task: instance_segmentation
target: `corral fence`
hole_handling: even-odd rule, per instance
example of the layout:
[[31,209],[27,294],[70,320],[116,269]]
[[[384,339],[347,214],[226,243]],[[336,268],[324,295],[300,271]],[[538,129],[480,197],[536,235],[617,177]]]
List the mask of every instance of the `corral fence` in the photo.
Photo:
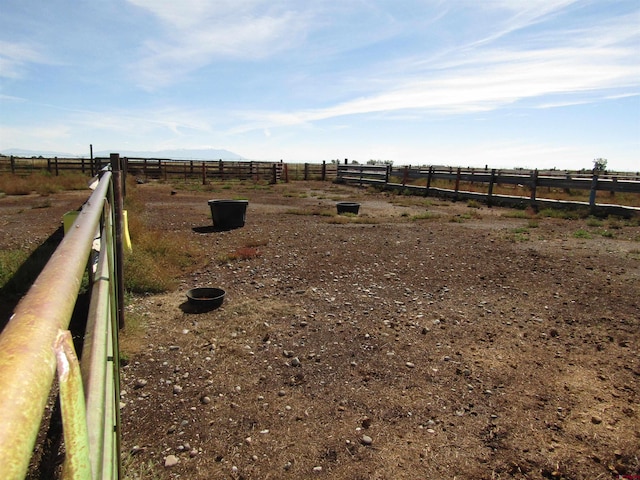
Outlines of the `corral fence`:
[[[79,212],[70,212],[69,226],[62,241],[27,293],[19,302],[0,336],[0,410],[2,414],[0,425],[0,468],[3,480],[24,479],[27,474],[41,478],[55,478],[40,454],[49,447],[40,433],[58,421],[52,418],[58,414],[62,422],[64,460],[62,479],[121,479],[120,445],[118,328],[124,325],[124,307],[122,273],[123,245],[122,175],[119,156],[113,155],[111,168],[100,172],[92,193]],[[84,333],[75,346],[69,328],[72,317],[74,322],[84,319]],[[80,294],[90,299],[83,319],[78,319],[75,312]],[[76,347],[81,352],[80,361],[76,353]],[[42,468],[50,472],[43,475]]]
[[[384,189],[395,190],[405,190],[413,195],[436,196],[454,200],[475,200],[485,203],[489,206],[495,205],[533,208],[548,207],[589,208],[592,213],[609,213],[626,215],[640,213],[640,208],[612,203],[596,203],[597,192],[607,192],[612,199],[617,192],[622,193],[640,194],[640,175],[614,175],[595,172],[589,173],[578,173],[551,171],[538,171],[483,169],[467,169],[435,166],[394,168],[390,165],[350,165],[346,164],[337,166],[337,181],[350,184],[379,186]],[[566,191],[575,190],[589,190],[589,202],[577,202],[544,198],[544,187]],[[509,185],[529,190],[529,196],[498,194],[494,193],[495,187]],[[479,187],[479,191],[462,190],[462,184]],[[443,188],[435,185],[440,181],[453,186],[453,188]]]
[[[122,157],[123,170],[141,180],[202,179],[203,183],[213,179],[222,181],[231,179],[240,180],[266,181],[270,183],[287,182],[291,180],[335,180],[337,173],[337,166],[333,163],[297,163],[224,160],[188,160],[157,158]],[[93,176],[105,166],[110,164],[110,159],[106,157],[84,158],[26,158],[11,156],[0,156],[0,172],[9,172],[13,174],[26,174],[38,171],[45,171],[52,175],[58,175],[71,172],[79,172]]]

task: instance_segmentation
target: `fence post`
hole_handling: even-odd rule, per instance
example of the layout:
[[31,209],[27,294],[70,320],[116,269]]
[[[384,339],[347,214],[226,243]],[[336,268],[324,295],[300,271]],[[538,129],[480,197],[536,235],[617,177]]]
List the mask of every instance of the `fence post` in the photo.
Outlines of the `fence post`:
[[530,189],[531,187],[530,203],[531,207],[535,210],[537,206],[536,203],[536,194],[538,179],[538,170],[536,169],[532,172],[531,185]]
[[425,191],[425,196],[428,196],[430,191],[431,184],[433,173],[433,166],[429,166],[427,181],[427,183]]
[[403,171],[403,178],[402,183],[403,187],[407,185],[406,184],[408,179],[408,172],[409,168],[406,164]]
[[596,202],[596,198],[598,179],[598,173],[594,170],[592,178],[589,198],[589,202],[591,213],[595,213]]
[[493,187],[495,182],[495,178],[496,170],[492,168],[491,173],[490,182],[488,191],[487,202],[488,207],[492,207],[492,203]]
[[123,236],[123,207],[122,174],[119,154],[113,152],[110,157],[113,179],[114,200],[116,240],[115,243],[115,273],[117,285],[117,315],[119,328],[124,328],[125,324],[124,317],[124,276],[123,269],[124,259]]
[[221,182],[224,178],[224,168],[222,159],[219,159],[218,166],[219,174]]
[[15,160],[13,155],[10,156],[11,173],[14,174],[15,174]]
[[386,166],[385,179],[385,185],[389,183],[389,180],[392,168],[391,164],[387,164]]
[[206,185],[206,165],[204,161],[203,160],[201,169],[202,171],[202,185]]
[[323,160],[322,164],[321,179],[323,181],[327,180],[326,179],[326,161]]
[[304,180],[307,181],[308,179],[309,165],[310,164],[306,163],[304,165]]
[[610,192],[610,196],[613,197],[615,196],[615,192],[617,188],[617,177],[615,176],[613,177],[612,178],[612,186]]
[[54,157],[55,172],[55,176],[58,176],[59,174],[58,159],[57,155],[56,157]]
[[288,164],[284,164],[284,171],[285,183],[289,183],[288,166]]
[[454,201],[457,201],[458,199],[459,186],[460,182],[461,173],[461,169],[459,166],[457,169],[455,184],[455,188]]

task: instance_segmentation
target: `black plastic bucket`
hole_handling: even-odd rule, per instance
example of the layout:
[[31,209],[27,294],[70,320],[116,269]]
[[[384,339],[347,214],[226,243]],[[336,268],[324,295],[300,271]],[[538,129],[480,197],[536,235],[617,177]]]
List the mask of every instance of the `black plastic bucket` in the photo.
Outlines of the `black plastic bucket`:
[[246,211],[248,204],[248,200],[209,200],[208,203],[210,207],[214,226],[218,228],[229,229],[243,227],[245,223],[246,215]]

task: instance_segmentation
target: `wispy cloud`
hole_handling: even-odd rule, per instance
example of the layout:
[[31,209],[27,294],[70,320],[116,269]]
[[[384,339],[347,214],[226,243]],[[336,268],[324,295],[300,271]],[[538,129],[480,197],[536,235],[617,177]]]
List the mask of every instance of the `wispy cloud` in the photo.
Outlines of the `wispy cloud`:
[[[394,59],[391,66],[374,78],[378,92],[323,108],[278,112],[245,112],[241,114],[249,121],[235,129],[236,132],[277,126],[301,124],[340,116],[409,110],[420,111],[427,114],[443,113],[448,114],[471,113],[493,110],[527,101],[527,107],[548,107],[599,101],[616,96],[635,95],[640,89],[640,65],[638,61],[640,34],[634,24],[634,16],[628,16],[611,23],[592,28],[565,32],[555,45],[526,44],[527,48],[489,45],[480,42],[472,47],[465,45],[438,60],[422,61],[413,57],[402,62]],[[563,103],[549,102],[548,96],[563,95]],[[373,89],[372,85],[363,80],[363,89]],[[519,27],[531,25],[532,16]],[[557,2],[562,6],[572,2]]]
[[51,63],[40,50],[36,47],[27,43],[21,42],[12,42],[0,40],[0,77],[11,78],[20,78],[25,74],[25,70],[28,64],[33,63]]
[[133,4],[145,9],[162,23],[162,36],[158,39],[150,39],[145,42],[141,52],[142,58],[130,66],[141,86],[151,89],[163,87],[182,79],[193,71],[209,64],[216,59],[232,59],[253,60],[267,57],[297,44],[307,27],[305,12],[295,12],[283,5],[262,0],[230,2],[223,1],[213,2],[194,0],[176,2],[169,0],[129,0]]

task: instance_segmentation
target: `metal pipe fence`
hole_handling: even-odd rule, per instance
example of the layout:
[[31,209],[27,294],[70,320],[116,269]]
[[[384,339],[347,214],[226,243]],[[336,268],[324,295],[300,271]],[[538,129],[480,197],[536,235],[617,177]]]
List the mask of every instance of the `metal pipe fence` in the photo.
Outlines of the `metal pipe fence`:
[[[117,274],[117,231],[122,229],[122,219],[116,216],[113,175],[111,171],[103,171],[99,182],[60,244],[32,286],[16,307],[12,316],[0,336],[0,410],[4,414],[0,426],[0,463],[4,480],[23,479],[27,473],[45,409],[51,393],[57,369],[60,405],[64,434],[65,460],[62,478],[82,478],[103,479],[120,478],[118,325],[120,321],[118,305],[118,284],[122,281]],[[90,303],[80,364],[75,354],[68,329],[84,279],[90,289]]]

